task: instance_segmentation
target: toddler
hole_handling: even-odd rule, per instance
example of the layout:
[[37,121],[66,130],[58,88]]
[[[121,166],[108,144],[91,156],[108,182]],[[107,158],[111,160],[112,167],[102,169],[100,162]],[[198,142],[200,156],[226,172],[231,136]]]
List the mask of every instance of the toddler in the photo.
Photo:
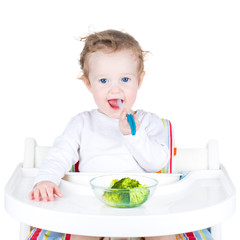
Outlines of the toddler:
[[[142,83],[145,75],[144,68],[144,57],[145,53],[141,48],[138,42],[130,35],[116,30],[108,30],[91,34],[81,40],[86,41],[80,57],[80,63],[83,74],[80,78],[93,96],[98,109],[80,113],[70,121],[62,135],[56,139],[48,155],[41,165],[40,169],[35,181],[33,190],[30,194],[30,199],[38,201],[53,201],[55,196],[62,197],[62,193],[58,187],[62,177],[70,170],[72,166],[79,161],[79,172],[116,172],[137,172],[156,172],[162,169],[169,161],[168,137],[164,129],[163,120],[154,114],[140,110],[134,111],[132,107],[136,99],[138,90]],[[136,133],[133,137],[126,115],[128,113],[132,113],[136,124]],[[68,235],[68,239],[75,240],[102,239],[101,237],[88,237],[84,236]],[[117,103],[118,98],[122,102],[124,109],[120,108]],[[157,237],[144,239],[162,239]],[[62,236],[57,239],[67,239]],[[30,237],[27,239],[34,239]]]

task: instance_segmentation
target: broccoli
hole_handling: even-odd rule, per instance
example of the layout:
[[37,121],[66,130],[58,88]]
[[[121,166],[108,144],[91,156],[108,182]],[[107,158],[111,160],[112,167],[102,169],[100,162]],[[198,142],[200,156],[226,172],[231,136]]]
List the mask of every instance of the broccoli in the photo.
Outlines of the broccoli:
[[[111,183],[112,187],[110,188],[123,189],[128,189],[137,188],[141,186],[141,185],[137,180],[129,178],[128,176],[127,178],[123,178],[120,180],[116,180],[118,179],[113,180],[112,183]],[[114,184],[112,184],[113,183],[114,181]]]
[[[142,185],[136,180],[135,180],[128,177],[127,178],[123,178],[119,180],[118,179],[114,179],[111,183],[109,189],[105,191],[102,197],[105,202],[109,205],[113,207],[124,207],[128,208],[131,207],[135,207],[142,204],[143,203],[147,200],[149,194],[149,190],[146,187],[146,185]],[[121,188],[121,191],[117,190]]]

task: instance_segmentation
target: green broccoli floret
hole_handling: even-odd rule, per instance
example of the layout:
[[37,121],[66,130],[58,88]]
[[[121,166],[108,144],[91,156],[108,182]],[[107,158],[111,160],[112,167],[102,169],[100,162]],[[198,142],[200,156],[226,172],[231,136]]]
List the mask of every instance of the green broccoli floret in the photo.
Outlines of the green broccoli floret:
[[[104,192],[103,196],[102,197],[105,202],[109,205],[113,207],[135,207],[143,203],[147,200],[149,194],[149,190],[147,189],[145,185],[141,185],[138,181],[130,178],[123,178],[119,180],[115,179],[111,182],[110,186],[110,190]],[[119,189],[123,189],[121,191],[117,190]]]
[[112,180],[112,182],[110,184],[110,188],[112,188],[115,183],[119,181],[118,179],[116,179]]
[[111,188],[122,189],[128,189],[137,188],[141,185],[137,180],[131,179],[128,177],[126,178],[122,178],[121,180],[117,181],[113,184]]
[[110,191],[105,191],[102,197],[105,202],[110,206],[115,207],[120,207],[125,204],[128,205],[130,201],[130,199],[129,190],[119,192],[119,190],[115,189],[114,189]]
[[147,199],[148,198],[149,190],[146,188],[138,187],[140,188],[132,189],[130,191],[130,207],[134,207],[139,205],[140,204],[144,203]]

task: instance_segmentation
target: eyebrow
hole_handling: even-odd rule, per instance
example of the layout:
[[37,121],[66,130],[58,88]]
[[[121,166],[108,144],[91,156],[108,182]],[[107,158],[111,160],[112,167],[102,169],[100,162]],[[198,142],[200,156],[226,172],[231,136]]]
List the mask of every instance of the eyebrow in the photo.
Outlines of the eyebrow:
[[97,75],[94,77],[98,78],[101,78],[106,77],[106,74],[102,74],[101,75]]
[[135,76],[135,74],[131,73],[125,73],[122,75],[126,75]]
[[[94,77],[98,79],[101,78],[107,78],[107,74],[99,74],[101,75],[97,75]],[[135,76],[138,74],[128,73],[125,73],[121,74],[121,76]]]

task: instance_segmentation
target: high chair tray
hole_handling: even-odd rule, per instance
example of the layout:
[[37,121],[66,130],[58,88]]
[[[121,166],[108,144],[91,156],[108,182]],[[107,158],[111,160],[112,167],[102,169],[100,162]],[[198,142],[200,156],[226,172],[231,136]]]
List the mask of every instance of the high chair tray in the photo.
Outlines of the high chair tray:
[[[173,178],[176,178],[175,174],[158,174],[157,178],[169,178],[165,185],[158,186],[152,198],[147,202],[141,206],[134,208],[122,209],[109,207],[100,202],[93,194],[87,182],[92,175],[87,175],[83,178],[81,173],[75,174],[70,174],[66,179],[73,181],[61,180],[60,188],[63,194],[63,198],[58,198],[53,202],[37,202],[29,200],[28,195],[32,188],[34,179],[37,173],[37,169],[27,168],[22,168],[20,164],[16,169],[6,186],[5,191],[5,205],[7,212],[20,221],[29,225],[53,231],[84,235],[97,236],[133,237],[165,235],[192,231],[205,228],[216,225],[231,215],[235,209],[235,189],[226,171],[222,166],[220,170],[203,170],[191,172],[182,180],[176,182]],[[81,185],[81,180],[75,179],[85,179]]]

